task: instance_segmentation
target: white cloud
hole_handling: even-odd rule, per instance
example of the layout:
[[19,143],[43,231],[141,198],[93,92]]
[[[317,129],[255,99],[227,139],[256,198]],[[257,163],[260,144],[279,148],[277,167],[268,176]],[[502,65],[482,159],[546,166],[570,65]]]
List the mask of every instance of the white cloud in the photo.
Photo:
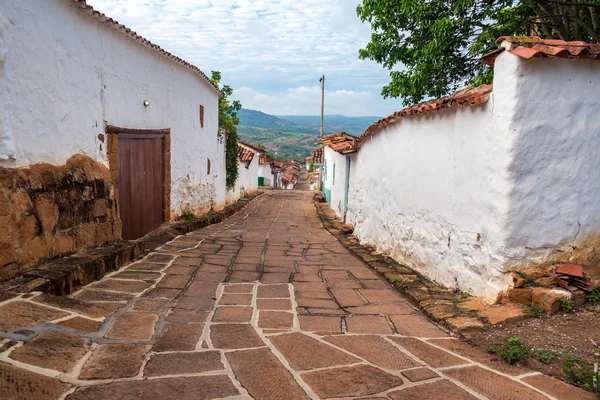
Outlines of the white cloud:
[[[275,115],[319,115],[321,108],[321,90],[320,86],[307,87],[307,85],[291,89],[279,94],[265,94],[248,87],[243,87],[234,91],[234,98],[240,100],[245,108],[258,110]],[[331,91],[325,90],[325,113],[330,115],[334,114],[352,116],[386,116],[390,114],[396,109],[401,107],[400,100],[384,101],[380,96],[367,92],[360,92],[342,89]]]
[[[358,50],[366,45],[370,37],[370,27],[361,23],[354,11],[361,0],[117,0],[88,0],[94,7],[125,24],[169,51],[196,65],[208,73],[212,70],[222,71],[223,81],[248,98],[254,108],[268,112],[269,108],[276,109],[278,99],[287,99],[295,103],[286,106],[299,112],[317,114],[321,109],[304,100],[310,95],[303,93],[304,88],[313,90],[322,74],[326,75],[331,98],[331,108],[327,113],[337,113],[343,109],[345,115],[388,115],[401,101],[383,101],[380,95],[381,87],[389,81],[388,72],[374,62],[358,60]],[[353,99],[361,100],[363,104],[352,104]],[[254,91],[256,95],[250,95],[248,90]]]

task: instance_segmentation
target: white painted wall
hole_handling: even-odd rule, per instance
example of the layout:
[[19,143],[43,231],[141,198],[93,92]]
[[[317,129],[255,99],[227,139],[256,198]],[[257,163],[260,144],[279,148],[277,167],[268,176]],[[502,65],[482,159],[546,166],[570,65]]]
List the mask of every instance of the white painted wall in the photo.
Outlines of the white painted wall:
[[[325,187],[329,189],[331,193],[331,200],[330,205],[340,219],[345,218],[345,197],[347,174],[347,165],[346,156],[336,152],[329,147],[325,147],[325,162],[327,173]],[[334,177],[334,168],[335,170],[335,180]]]
[[247,169],[244,163],[238,160],[238,168],[239,174],[234,189],[227,191],[227,204],[233,203],[246,194],[250,194],[255,193],[258,189],[258,178],[259,158],[259,154],[256,152],[254,158]]
[[272,170],[271,165],[267,165],[261,164],[263,165],[259,165],[258,172],[258,176],[261,177],[265,178],[265,186],[268,187],[274,187],[274,186],[276,182],[276,178],[272,172]]
[[[211,207],[222,208],[225,202],[225,169],[224,146],[217,141],[218,117],[218,97],[216,92],[193,71],[139,44],[82,12],[72,2],[63,0],[0,1],[0,166],[17,167],[40,162],[62,164],[74,153],[83,153],[107,165],[106,148],[97,136],[104,133],[104,123],[127,128],[171,128],[172,140],[171,158],[172,182],[171,202],[174,215],[184,210],[205,211]],[[205,106],[204,128],[200,127],[199,105]],[[211,173],[207,175],[207,161],[210,157]],[[151,102],[148,108],[143,107],[144,100]]]
[[507,272],[544,261],[554,249],[571,244],[582,246],[598,240],[600,229],[600,213],[597,206],[600,193],[600,180],[595,178],[600,170],[600,99],[592,88],[600,85],[600,70],[593,61],[560,59],[542,59],[524,60],[505,51],[496,59],[494,91],[488,102],[481,106],[449,109],[410,117],[388,127],[366,141],[352,158],[348,220],[355,225],[355,233],[360,239],[406,263],[438,282],[493,299],[509,283]]
[[506,247],[511,258],[539,261],[545,259],[551,250],[572,245],[580,248],[598,246],[600,231],[600,98],[595,88],[600,87],[600,65],[595,60],[561,59],[521,60],[515,77],[516,91],[515,112],[511,127],[516,134],[509,172],[512,185],[510,193],[510,206],[507,221]]

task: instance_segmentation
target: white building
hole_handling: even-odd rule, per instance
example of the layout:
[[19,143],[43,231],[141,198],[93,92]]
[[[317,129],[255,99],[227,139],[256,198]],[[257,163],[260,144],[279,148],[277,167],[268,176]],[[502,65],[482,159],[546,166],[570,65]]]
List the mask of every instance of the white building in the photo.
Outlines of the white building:
[[326,136],[321,139],[324,149],[323,186],[323,190],[327,201],[340,219],[345,220],[347,211],[351,165],[351,154],[356,152],[355,146],[357,138],[344,132],[338,133]]
[[[224,145],[218,139],[218,100],[220,92],[200,69],[169,53],[124,26],[95,10],[83,0],[0,1],[0,167],[22,167],[41,162],[61,165],[74,154],[84,154],[110,168],[121,200],[126,197],[133,198],[131,206],[147,215],[160,214],[159,224],[170,220],[185,212],[199,213],[224,207],[226,201]],[[122,205],[120,210],[125,232],[130,221],[130,207]],[[144,181],[142,170],[163,171],[153,179]],[[160,197],[150,204],[147,195],[134,187],[147,189]]]
[[578,42],[542,41],[538,38],[501,38],[499,50],[484,58],[495,70],[494,83],[414,106],[398,112],[372,125],[360,138],[358,152],[352,155],[348,217],[361,241],[375,245],[378,249],[411,266],[442,284],[492,298],[509,283],[509,271],[558,260],[586,263],[600,243],[599,175],[600,167],[600,99],[595,88],[600,87],[600,46]]
[[262,187],[276,187],[277,183],[277,170],[274,164],[274,160],[269,159],[266,154],[260,154],[259,160],[258,179],[258,185]]
[[233,189],[227,191],[227,203],[231,203],[248,194],[253,194],[258,190],[259,160],[261,154],[261,150],[254,146],[238,141],[238,178]]

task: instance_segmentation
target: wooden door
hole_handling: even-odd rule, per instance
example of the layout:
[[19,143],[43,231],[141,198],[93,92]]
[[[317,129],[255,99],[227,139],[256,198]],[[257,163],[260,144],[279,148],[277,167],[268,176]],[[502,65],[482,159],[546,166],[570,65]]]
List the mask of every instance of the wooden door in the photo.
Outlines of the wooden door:
[[119,196],[120,214],[123,225],[123,239],[128,240],[139,238],[159,227],[163,222],[164,195],[163,152],[163,135],[157,134],[119,134],[118,140],[119,164]]

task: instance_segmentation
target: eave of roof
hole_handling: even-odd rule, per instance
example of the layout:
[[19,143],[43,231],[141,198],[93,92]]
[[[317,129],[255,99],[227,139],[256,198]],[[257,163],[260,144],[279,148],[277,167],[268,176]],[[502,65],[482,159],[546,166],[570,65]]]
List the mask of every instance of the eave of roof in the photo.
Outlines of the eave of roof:
[[333,150],[341,154],[348,154],[356,152],[357,150],[355,146],[358,139],[357,137],[350,135],[345,132],[339,132],[334,134],[323,137],[320,141],[323,145],[329,147]]
[[543,58],[554,58],[585,59],[600,60],[600,44],[590,44],[583,41],[570,41],[542,39],[534,36],[501,36],[497,41],[499,48],[492,52],[483,56],[482,59],[488,65],[493,66],[498,55],[504,51],[508,51],[515,55],[525,59],[530,59],[534,57]]
[[220,96],[222,96],[222,92],[220,90],[210,79],[204,72],[194,65],[168,52],[152,42],[136,33],[136,32],[115,20],[96,10],[84,0],[71,0],[83,12],[91,16],[100,22],[105,24],[123,35],[140,44],[145,46],[177,63],[181,64],[190,69],[200,76],[208,85],[212,89]]

